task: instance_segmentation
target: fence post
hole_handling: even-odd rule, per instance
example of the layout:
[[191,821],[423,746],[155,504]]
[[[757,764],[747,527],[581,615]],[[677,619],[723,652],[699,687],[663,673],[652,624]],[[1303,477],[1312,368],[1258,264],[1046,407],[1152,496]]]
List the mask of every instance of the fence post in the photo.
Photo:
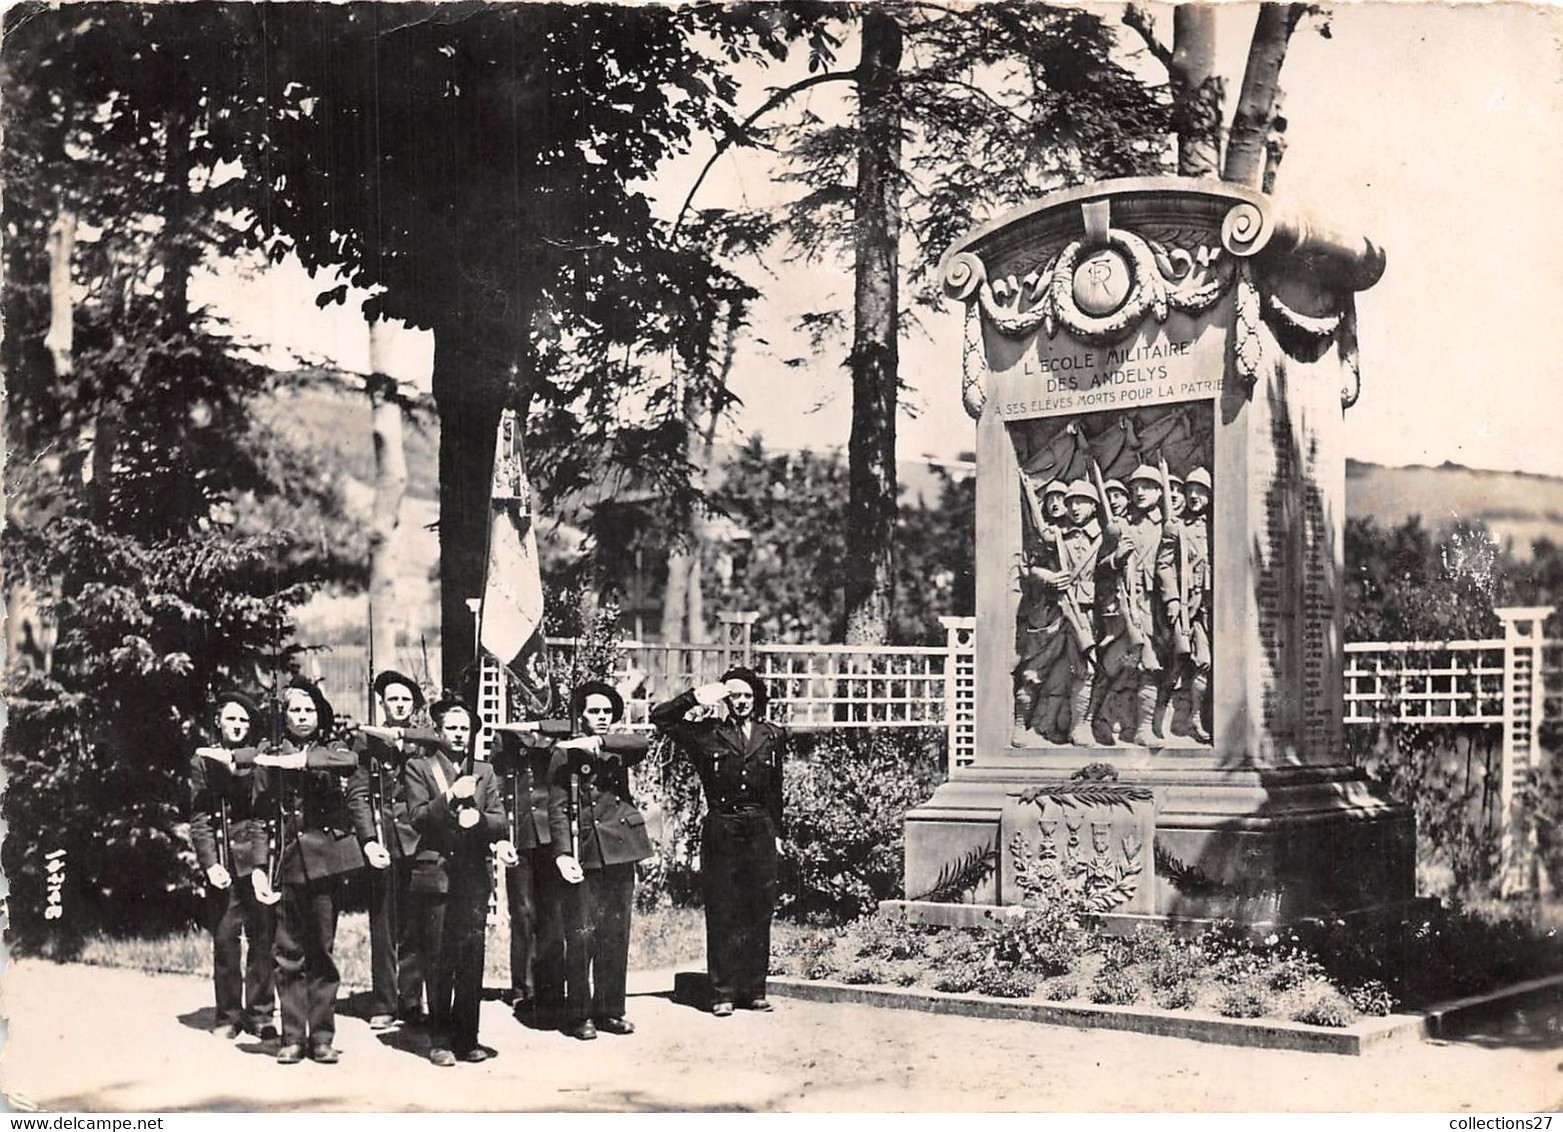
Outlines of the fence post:
[[971,762],[974,756],[975,711],[975,658],[974,641],[976,622],[974,617],[941,616],[939,620],[946,632],[946,654],[944,674],[944,696],[947,737],[947,755],[946,778],[958,767]]
[[[1534,831],[1516,810],[1517,791],[1534,767],[1539,747],[1539,733],[1544,713],[1542,668],[1543,624],[1554,610],[1544,607],[1507,607],[1494,610],[1504,626],[1504,660],[1503,725],[1500,778],[1499,889],[1501,895],[1529,889],[1534,863]],[[1517,823],[1521,828],[1520,837],[1514,836]]]
[[717,672],[701,675],[705,678],[713,679],[723,671],[736,664],[753,668],[753,655],[752,628],[758,617],[758,611],[719,611],[716,616],[720,626],[720,667]]

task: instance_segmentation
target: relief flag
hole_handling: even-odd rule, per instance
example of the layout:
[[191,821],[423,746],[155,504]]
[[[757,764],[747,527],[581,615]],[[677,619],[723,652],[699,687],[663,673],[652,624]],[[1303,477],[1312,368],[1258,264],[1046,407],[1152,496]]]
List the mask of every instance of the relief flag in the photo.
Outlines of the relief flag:
[[489,534],[484,585],[479,614],[479,644],[509,669],[533,711],[546,713],[552,700],[551,682],[547,671],[543,625],[543,596],[530,490],[523,463],[520,431],[514,410],[504,409],[498,426],[491,489]]

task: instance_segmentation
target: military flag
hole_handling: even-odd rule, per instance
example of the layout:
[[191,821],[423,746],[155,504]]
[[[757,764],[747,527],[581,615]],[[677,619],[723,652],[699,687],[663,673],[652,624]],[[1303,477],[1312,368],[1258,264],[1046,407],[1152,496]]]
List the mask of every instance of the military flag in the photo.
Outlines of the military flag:
[[552,689],[547,669],[543,623],[543,595],[530,489],[523,464],[521,436],[515,411],[505,409],[497,429],[491,489],[489,531],[484,586],[479,612],[479,644],[510,670],[533,712],[545,713],[551,705]]

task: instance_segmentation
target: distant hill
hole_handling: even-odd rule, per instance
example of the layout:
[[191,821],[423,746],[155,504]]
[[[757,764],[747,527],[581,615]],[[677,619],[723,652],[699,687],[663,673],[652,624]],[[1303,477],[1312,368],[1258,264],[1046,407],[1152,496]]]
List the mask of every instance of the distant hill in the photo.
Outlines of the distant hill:
[[[1458,465],[1390,467],[1348,459],[1346,470],[1347,515],[1372,518],[1381,526],[1395,526],[1416,514],[1434,530],[1457,518],[1481,521],[1501,539],[1511,541],[1515,555],[1528,558],[1532,541],[1543,536],[1563,544],[1563,478],[1512,472],[1487,471]],[[290,430],[299,441],[328,456],[330,464],[365,488],[373,481],[373,452],[367,398],[350,392],[317,387],[277,397],[258,410],[263,419]],[[438,424],[431,421],[407,427],[406,438],[410,496],[418,527],[433,520],[433,512],[426,505],[437,499]],[[902,459],[898,467],[903,503],[937,505],[939,479],[926,459]],[[824,445],[819,450],[845,460],[844,446]],[[731,456],[734,448],[719,445],[718,463]]]
[[1516,557],[1529,558],[1532,541],[1545,536],[1563,545],[1563,478],[1523,473],[1479,470],[1448,462],[1436,467],[1419,465],[1393,468],[1348,459],[1346,471],[1347,514],[1352,517],[1372,517],[1379,526],[1397,526],[1412,515],[1420,515],[1424,526],[1436,530],[1457,518],[1482,522],[1501,540],[1509,542]]

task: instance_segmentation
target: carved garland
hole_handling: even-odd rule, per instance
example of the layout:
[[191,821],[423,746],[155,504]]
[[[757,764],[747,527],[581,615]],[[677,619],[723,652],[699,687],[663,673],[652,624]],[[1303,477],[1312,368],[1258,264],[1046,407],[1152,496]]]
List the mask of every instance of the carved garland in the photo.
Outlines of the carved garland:
[[978,418],[986,399],[975,360],[980,346],[980,328],[973,326],[978,306],[987,323],[1005,337],[1020,338],[1040,329],[1051,339],[1061,326],[1081,341],[1099,343],[1119,340],[1150,313],[1162,323],[1173,309],[1195,317],[1206,312],[1236,282],[1235,325],[1231,341],[1233,369],[1250,392],[1256,383],[1262,354],[1259,324],[1264,312],[1294,333],[1321,340],[1335,338],[1351,382],[1341,392],[1342,408],[1350,408],[1360,394],[1354,303],[1348,294],[1340,313],[1314,317],[1294,310],[1273,293],[1260,294],[1248,257],[1264,225],[1257,209],[1246,203],[1234,207],[1222,223],[1221,246],[1199,245],[1193,251],[1171,248],[1121,229],[1107,229],[1106,244],[1127,259],[1134,282],[1120,306],[1110,314],[1095,317],[1081,310],[1074,299],[1073,281],[1083,255],[1098,249],[1079,239],[1067,245],[1046,265],[1018,279],[1012,276],[990,282],[984,262],[971,251],[954,255],[944,277],[950,295],[968,305],[962,363],[962,399],[968,415]]

